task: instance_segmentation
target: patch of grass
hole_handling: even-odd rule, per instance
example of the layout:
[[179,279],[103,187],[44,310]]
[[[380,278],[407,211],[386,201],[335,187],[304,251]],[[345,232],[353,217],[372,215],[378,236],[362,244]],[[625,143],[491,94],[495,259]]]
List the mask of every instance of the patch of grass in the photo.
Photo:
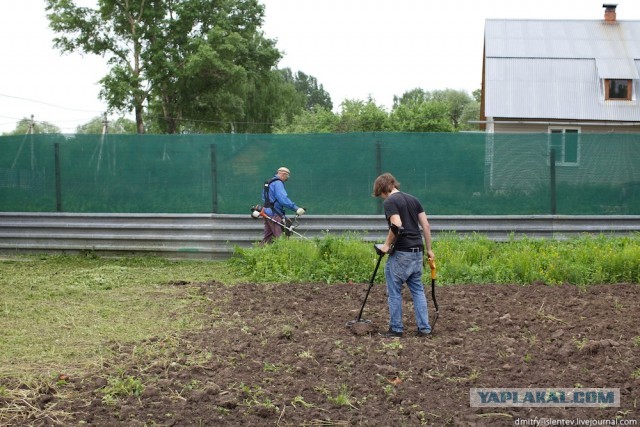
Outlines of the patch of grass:
[[[640,257],[640,233],[622,237],[601,235],[585,235],[566,240],[538,239],[524,237],[516,239],[513,235],[508,242],[496,242],[483,235],[460,236],[453,233],[441,233],[434,239],[433,246],[438,262],[439,284],[474,283],[522,284],[543,283],[552,285],[568,283],[580,286],[604,283],[640,283],[640,267],[637,262]],[[237,248],[229,264],[239,274],[259,283],[334,282],[367,282],[378,259],[369,242],[365,242],[356,234],[348,234],[339,237],[328,235],[312,240],[290,239],[280,239],[271,245],[246,249]],[[383,282],[384,276],[380,270],[377,280]],[[425,270],[425,281],[430,272]],[[594,252],[602,255],[594,258]]]
[[481,372],[480,370],[473,368],[469,374],[468,376],[462,377],[453,377],[445,378],[449,381],[454,382],[471,382],[475,381],[480,378]]
[[478,325],[474,324],[473,324],[466,330],[469,332],[476,332],[480,331],[480,327]]
[[579,339],[574,339],[574,343],[575,345],[578,350],[582,350],[587,345],[588,341],[587,337]]
[[298,395],[291,400],[290,404],[295,408],[298,406],[303,406],[301,407],[308,408],[315,407],[315,405],[313,404],[307,403],[301,395]]
[[191,287],[175,285],[169,282],[206,282],[212,280],[233,282],[224,263],[193,261],[170,261],[153,257],[106,259],[92,257],[51,255],[23,257],[2,261],[0,271],[0,376],[31,378],[35,376],[50,376],[57,371],[72,374],[97,366],[110,357],[114,348],[127,343],[138,343],[153,337],[166,338],[184,330],[196,330],[203,326],[202,311],[208,302]]
[[263,367],[263,371],[266,372],[277,372],[281,369],[278,366],[278,365],[267,362],[264,362]]
[[297,356],[301,359],[313,359],[314,356],[310,350],[304,350],[297,354]]
[[327,397],[329,401],[338,406],[347,406],[356,409],[352,402],[352,398],[349,390],[346,384],[342,384],[339,391],[337,395],[335,396],[328,395]]
[[117,377],[109,377],[107,380],[107,385],[100,390],[103,395],[103,402],[108,405],[114,405],[120,399],[130,396],[140,396],[144,390],[144,386],[140,380],[131,376]]
[[278,409],[268,396],[263,389],[259,386],[252,386],[242,383],[234,388],[236,388],[239,391],[243,398],[243,405],[250,407],[257,406],[263,407],[274,410]]

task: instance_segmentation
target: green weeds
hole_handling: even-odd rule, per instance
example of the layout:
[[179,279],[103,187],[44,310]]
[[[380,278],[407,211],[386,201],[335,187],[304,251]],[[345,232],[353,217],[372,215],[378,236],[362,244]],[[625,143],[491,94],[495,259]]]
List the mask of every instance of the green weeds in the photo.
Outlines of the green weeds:
[[144,386],[140,380],[131,376],[125,376],[123,377],[120,376],[116,377],[111,377],[107,379],[107,385],[100,390],[103,394],[103,402],[108,405],[113,405],[120,399],[132,396],[140,396],[144,390]]
[[331,395],[327,390],[325,393],[328,400],[332,403],[337,406],[346,406],[351,408],[356,409],[356,408],[352,402],[353,398],[352,398],[350,390],[346,384],[342,384],[336,396]]
[[[505,242],[493,241],[483,235],[461,236],[451,233],[438,234],[433,244],[438,262],[439,284],[473,283],[478,284],[490,283],[521,284],[541,283],[550,284],[560,284],[567,283],[581,286],[603,283],[640,283],[640,233],[625,237],[587,235],[565,240],[522,238],[512,238]],[[272,245],[247,249],[237,249],[229,264],[240,274],[253,281],[264,283],[275,282],[293,283],[298,282],[367,282],[378,259],[369,242],[365,242],[355,234],[337,237],[329,235],[312,241],[297,239],[280,239]],[[381,268],[376,281],[385,280]]]

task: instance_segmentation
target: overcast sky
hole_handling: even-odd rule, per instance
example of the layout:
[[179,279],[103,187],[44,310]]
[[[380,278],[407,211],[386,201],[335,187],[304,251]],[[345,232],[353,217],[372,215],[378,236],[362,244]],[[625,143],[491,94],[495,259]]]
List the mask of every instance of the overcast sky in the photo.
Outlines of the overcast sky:
[[[287,67],[314,76],[330,95],[336,109],[344,99],[366,100],[370,95],[378,105],[389,108],[394,96],[415,88],[433,90],[450,88],[470,92],[480,88],[484,25],[485,19],[499,18],[516,19],[602,19],[604,15],[603,0],[360,0],[261,0],[267,9],[263,29],[267,37],[277,40],[277,46],[285,54],[278,67]],[[4,0],[0,20],[0,53],[2,60],[0,79],[0,133],[13,130],[20,119],[34,115],[35,121],[47,121],[59,127],[66,133],[73,133],[77,126],[103,114],[106,108],[104,103],[98,100],[98,80],[106,74],[106,63],[103,58],[92,56],[62,55],[52,47],[53,33],[48,27],[44,9],[44,0],[23,0],[11,2]],[[640,20],[640,0],[620,0],[616,14],[619,20]],[[76,5],[96,5],[93,0],[76,0]]]

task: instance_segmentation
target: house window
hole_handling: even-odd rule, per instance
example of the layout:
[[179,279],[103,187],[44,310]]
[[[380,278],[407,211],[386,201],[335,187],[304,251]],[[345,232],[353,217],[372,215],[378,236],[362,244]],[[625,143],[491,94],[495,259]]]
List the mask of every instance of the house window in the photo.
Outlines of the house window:
[[632,96],[632,80],[624,79],[605,79],[605,100],[631,100]]
[[550,156],[552,148],[555,152],[555,161],[556,165],[565,166],[577,166],[579,163],[579,150],[580,136],[578,128],[549,128],[549,142],[548,146],[549,154]]

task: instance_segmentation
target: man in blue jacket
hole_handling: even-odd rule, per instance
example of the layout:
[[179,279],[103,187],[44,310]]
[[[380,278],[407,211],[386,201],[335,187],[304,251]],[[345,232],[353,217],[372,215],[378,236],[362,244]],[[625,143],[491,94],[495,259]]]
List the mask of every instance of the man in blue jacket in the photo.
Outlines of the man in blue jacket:
[[288,168],[284,167],[280,167],[272,178],[264,184],[264,189],[262,197],[264,208],[264,213],[274,221],[265,218],[264,233],[262,244],[267,244],[272,242],[274,238],[280,237],[283,231],[281,224],[285,224],[286,219],[284,209],[286,208],[296,212],[297,215],[304,215],[305,209],[297,206],[294,202],[289,199],[284,184],[290,178],[290,172]]

